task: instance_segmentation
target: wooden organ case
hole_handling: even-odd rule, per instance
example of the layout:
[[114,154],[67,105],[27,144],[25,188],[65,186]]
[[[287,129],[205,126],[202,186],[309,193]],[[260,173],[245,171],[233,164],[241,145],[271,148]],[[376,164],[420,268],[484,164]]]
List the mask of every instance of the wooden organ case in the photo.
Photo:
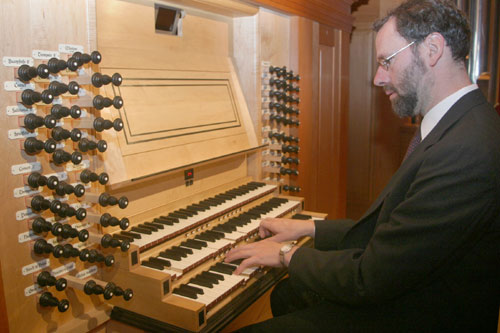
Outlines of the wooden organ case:
[[[145,329],[200,331],[219,330],[227,321],[228,311],[242,309],[242,299],[252,286],[258,291],[276,282],[267,271],[249,271],[245,276],[232,277],[222,263],[225,251],[239,243],[252,241],[261,216],[289,216],[301,212],[303,204],[301,198],[278,196],[278,186],[260,182],[260,154],[263,147],[255,127],[259,122],[250,113],[238,77],[230,55],[245,42],[236,40],[232,18],[256,15],[258,8],[240,2],[172,1],[167,4],[177,25],[173,34],[158,31],[154,23],[159,11],[153,1],[85,0],[66,2],[51,0],[2,2],[2,32],[3,66],[0,74],[5,85],[1,93],[3,138],[2,145],[2,171],[4,175],[1,243],[3,329],[13,332],[57,331],[87,332],[106,322],[113,310],[117,317],[154,322]],[[224,286],[219,291],[193,298],[193,281]],[[58,69],[57,60],[50,67],[50,75],[40,74],[54,57],[63,62]],[[66,185],[58,191],[49,185],[51,176]],[[33,225],[37,219],[43,225],[35,233]],[[72,129],[79,129],[82,136],[74,139]],[[71,82],[76,82],[80,90],[71,92]],[[60,214],[61,206],[74,213]],[[39,183],[28,181],[34,173]],[[80,114],[72,113],[75,105],[79,106]],[[22,64],[27,65],[25,72],[18,70]],[[37,124],[29,127],[26,118]],[[117,72],[122,79],[115,83]],[[27,98],[25,90],[33,90]],[[55,135],[54,127],[62,128]]]

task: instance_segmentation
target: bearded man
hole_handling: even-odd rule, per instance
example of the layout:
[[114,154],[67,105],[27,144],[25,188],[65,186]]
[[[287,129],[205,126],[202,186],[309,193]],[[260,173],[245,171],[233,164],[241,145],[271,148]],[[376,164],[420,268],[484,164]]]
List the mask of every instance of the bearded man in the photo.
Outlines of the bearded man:
[[[378,67],[373,83],[384,88],[398,116],[423,116],[410,152],[380,195],[360,220],[302,221],[287,219],[264,219],[259,230],[262,241],[235,248],[227,254],[226,261],[245,258],[234,273],[238,274],[248,267],[260,265],[288,267],[289,277],[276,287],[270,299],[274,318],[240,330],[249,332],[496,332],[500,301],[500,119],[475,84],[471,84],[465,66],[469,47],[470,31],[466,19],[450,0],[408,0],[374,24]],[[300,248],[282,243],[297,239],[303,236],[314,237],[314,248]]]

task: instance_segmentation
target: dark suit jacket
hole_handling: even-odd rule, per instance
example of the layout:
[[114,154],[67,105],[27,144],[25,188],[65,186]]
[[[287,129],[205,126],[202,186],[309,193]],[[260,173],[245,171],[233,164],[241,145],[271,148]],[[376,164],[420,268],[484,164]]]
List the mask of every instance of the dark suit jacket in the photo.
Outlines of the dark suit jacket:
[[348,220],[316,221],[315,249],[301,248],[293,255],[289,268],[290,280],[296,288],[309,288],[324,296],[332,303],[353,309],[357,314],[352,327],[370,327],[375,331],[447,331],[452,328],[458,331],[496,331],[500,300],[500,118],[478,89],[462,97],[445,115],[416,149],[404,162],[366,214],[357,222]]

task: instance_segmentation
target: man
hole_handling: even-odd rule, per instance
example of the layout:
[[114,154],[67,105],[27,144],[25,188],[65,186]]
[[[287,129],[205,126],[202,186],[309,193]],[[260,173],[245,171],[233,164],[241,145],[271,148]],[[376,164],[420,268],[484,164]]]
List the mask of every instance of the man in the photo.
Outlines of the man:
[[[385,18],[375,23],[377,60],[380,64],[373,82],[384,89],[399,116],[424,116],[418,133],[422,140],[407,157],[375,202],[359,221],[342,220],[328,221],[299,221],[287,219],[264,219],[258,232],[266,240],[235,248],[227,254],[227,262],[245,257],[235,275],[251,265],[288,266],[289,278],[277,286],[271,298],[274,318],[241,331],[259,331],[404,332],[496,332],[500,300],[500,119],[475,85],[471,85],[465,67],[465,59],[469,49],[470,32],[466,20],[449,0],[411,0],[403,3]],[[303,236],[315,237],[315,248],[284,247],[283,243]]]

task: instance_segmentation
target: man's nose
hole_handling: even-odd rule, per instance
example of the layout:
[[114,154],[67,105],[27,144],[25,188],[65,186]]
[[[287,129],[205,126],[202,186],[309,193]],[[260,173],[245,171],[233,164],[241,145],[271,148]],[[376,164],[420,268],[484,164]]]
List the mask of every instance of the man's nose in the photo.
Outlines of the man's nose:
[[377,70],[374,77],[373,81],[374,85],[379,86],[385,86],[388,81],[388,71],[385,70],[382,66],[378,65]]

